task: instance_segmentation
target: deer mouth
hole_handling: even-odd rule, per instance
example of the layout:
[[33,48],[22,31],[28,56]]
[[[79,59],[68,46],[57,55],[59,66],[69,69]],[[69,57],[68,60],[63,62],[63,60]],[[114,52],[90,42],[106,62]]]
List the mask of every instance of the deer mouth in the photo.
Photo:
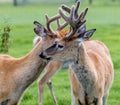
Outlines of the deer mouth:
[[40,56],[39,54],[40,58],[47,60],[48,61],[49,61],[53,58],[51,57],[50,57],[44,54],[44,52],[41,52]]

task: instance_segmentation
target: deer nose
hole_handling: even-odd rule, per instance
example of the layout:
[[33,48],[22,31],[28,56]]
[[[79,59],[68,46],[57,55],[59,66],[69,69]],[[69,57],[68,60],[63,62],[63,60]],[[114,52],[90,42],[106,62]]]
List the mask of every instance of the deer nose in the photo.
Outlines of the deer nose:
[[46,57],[44,53],[45,52],[41,52],[41,54],[39,55],[42,59],[46,59]]
[[42,51],[40,55],[39,55],[41,58],[46,60],[49,61],[53,58],[49,57],[47,57],[47,55],[43,52]]

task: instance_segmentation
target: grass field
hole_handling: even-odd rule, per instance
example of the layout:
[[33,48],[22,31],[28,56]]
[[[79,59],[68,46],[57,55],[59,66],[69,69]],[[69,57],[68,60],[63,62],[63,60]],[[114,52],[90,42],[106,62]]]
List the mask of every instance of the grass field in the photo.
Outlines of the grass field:
[[[108,103],[107,105],[120,105],[120,76],[120,25],[120,6],[112,5],[100,5],[102,6],[96,5],[92,5],[94,6],[87,6],[89,9],[87,16],[87,29],[94,28],[98,29],[97,30],[94,35],[92,39],[95,39],[103,41],[108,47],[110,50],[114,65],[115,69],[115,77],[114,82],[109,94]],[[23,56],[29,52],[33,47],[32,41],[35,35],[33,31],[33,26],[34,28],[33,22],[34,20],[38,20],[40,22],[44,25],[45,25],[45,21],[44,14],[49,14],[47,15],[51,16],[57,13],[57,9],[60,5],[43,5],[25,6],[13,7],[10,5],[0,5],[0,28],[2,28],[4,23],[4,21],[8,21],[11,26],[12,26],[11,39],[11,46],[9,52],[9,54],[15,57],[19,57]],[[53,78],[52,78],[54,90],[58,101],[59,105],[70,105],[71,101],[70,84],[68,75],[67,70],[59,70]],[[21,103],[21,105],[37,105],[38,103],[38,94],[37,81],[36,81],[28,88],[23,97]],[[44,101],[44,105],[53,105],[53,101],[50,94],[49,90],[46,86],[45,88]],[[87,5],[83,4],[82,9]],[[53,24],[54,29],[55,28],[55,24]],[[40,78],[42,77],[41,75]]]

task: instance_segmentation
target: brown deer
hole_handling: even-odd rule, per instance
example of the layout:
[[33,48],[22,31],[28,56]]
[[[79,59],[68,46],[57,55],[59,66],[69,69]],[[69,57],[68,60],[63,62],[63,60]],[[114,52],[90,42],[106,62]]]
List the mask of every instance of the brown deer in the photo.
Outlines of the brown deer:
[[[39,105],[42,105],[43,103],[43,92],[45,84],[47,84],[49,88],[53,98],[55,105],[58,105],[58,103],[54,94],[54,92],[52,88],[52,81],[50,79],[51,75],[48,79],[49,74],[52,75],[61,67],[62,63],[63,62],[60,62],[52,61],[48,63],[45,68],[45,72],[46,72],[44,76],[40,79],[38,83],[39,83]],[[42,37],[40,33],[40,37],[38,34],[38,36],[34,38],[33,43],[35,47],[37,43],[38,44],[43,36]],[[44,37],[49,39],[50,38],[51,40],[51,37],[47,36],[44,36]],[[37,27],[39,31],[40,28],[41,27]],[[47,74],[47,78],[46,76]]]
[[[44,104],[43,103],[42,99],[43,97],[43,93],[44,87],[46,83],[49,84],[49,88],[50,87],[52,88],[52,85],[50,86],[49,80],[56,72],[56,71],[60,70],[59,69],[63,64],[63,62],[52,61],[50,62],[49,63],[46,67],[46,72],[44,76],[43,75],[43,79],[42,77],[40,81],[39,79],[39,92],[40,94],[39,99],[40,105]],[[35,38],[33,41],[35,46],[38,42],[39,42],[42,37],[42,34],[46,34],[43,32],[43,33],[38,31],[42,30],[40,28],[42,27],[37,27],[38,32],[35,33],[37,34],[38,33],[42,33],[36,37]],[[73,71],[69,71],[69,76],[71,81],[71,85],[74,86],[75,83],[77,83],[77,80]],[[60,32],[56,35],[59,36],[56,38],[61,38],[62,37],[66,34],[67,30],[61,30],[63,31],[58,31]],[[78,90],[76,89],[80,86],[77,84],[76,85],[76,86],[72,88],[73,90],[72,91]],[[80,2],[78,2],[76,6],[76,11],[79,7]],[[60,24],[58,20],[57,21],[57,25],[60,26],[59,24]],[[47,29],[52,30],[50,27]],[[64,6],[63,4],[63,8],[66,8]],[[73,101],[72,103],[77,103]],[[48,21],[48,17],[46,17],[47,19]],[[54,102],[57,103],[57,101]],[[53,31],[52,33],[54,33]],[[73,95],[72,97],[74,97]],[[52,81],[51,83],[52,84]],[[53,96],[54,98],[54,95]],[[55,98],[54,99],[55,101]]]
[[[46,28],[44,28],[41,24],[36,21],[34,23],[36,27],[34,29],[35,33],[38,35],[42,36],[40,40],[32,50],[26,55],[20,58],[15,58],[8,55],[0,55],[0,105],[19,105],[19,102],[22,95],[28,86],[34,82],[38,77],[41,73],[47,64],[43,59],[39,58],[39,52],[43,51],[45,49],[52,44],[53,40],[58,37],[57,35],[60,31],[61,30],[68,24],[66,23],[60,26],[59,22],[58,22],[61,16],[59,15],[57,15],[50,19],[46,16],[46,20],[47,20],[46,24]],[[52,31],[50,28],[50,23],[56,20],[57,20],[59,26],[58,27],[56,32],[54,33],[52,33]],[[57,105],[57,102],[55,98],[54,94],[52,90],[51,83],[49,86],[55,102],[55,105]],[[43,33],[44,31],[44,35]]]
[[[71,77],[71,82],[73,94],[74,95],[73,100],[73,104],[71,105],[89,105],[93,103],[95,105],[106,105],[107,98],[109,91],[110,88],[112,84],[114,76],[114,72],[113,65],[108,48],[102,42],[95,40],[88,40],[93,34],[95,31],[95,29],[90,30],[86,31],[85,22],[84,18],[86,14],[88,9],[85,9],[79,16],[77,12],[78,12],[79,2],[78,2],[76,7],[73,6],[71,9],[65,6],[63,6],[59,9],[59,13],[64,20],[70,25],[70,29],[66,36],[60,39],[61,38],[56,38],[54,44],[50,47],[49,47],[40,54],[40,57],[46,60],[49,59],[57,61],[61,61],[61,62],[70,60],[71,62],[69,69],[70,69],[70,77],[75,76],[73,80]],[[62,9],[71,14],[69,15],[71,16],[67,16],[63,13]]]

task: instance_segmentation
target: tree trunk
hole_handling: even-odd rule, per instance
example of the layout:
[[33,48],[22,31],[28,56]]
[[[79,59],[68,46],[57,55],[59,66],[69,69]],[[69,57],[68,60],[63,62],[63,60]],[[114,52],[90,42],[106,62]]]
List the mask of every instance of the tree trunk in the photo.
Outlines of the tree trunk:
[[89,4],[92,4],[93,0],[89,0]]
[[13,5],[15,6],[19,5],[17,3],[17,0],[13,0]]

